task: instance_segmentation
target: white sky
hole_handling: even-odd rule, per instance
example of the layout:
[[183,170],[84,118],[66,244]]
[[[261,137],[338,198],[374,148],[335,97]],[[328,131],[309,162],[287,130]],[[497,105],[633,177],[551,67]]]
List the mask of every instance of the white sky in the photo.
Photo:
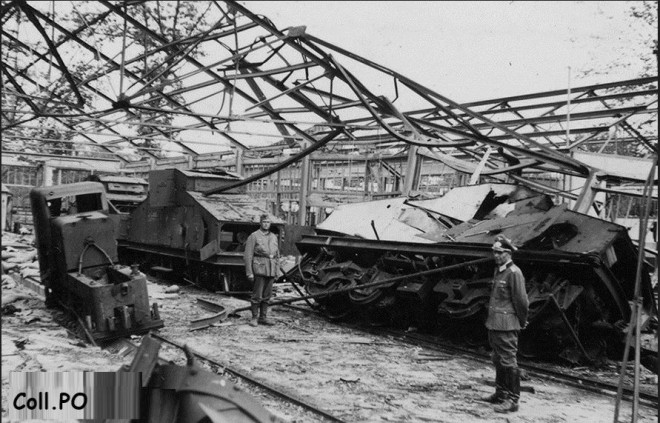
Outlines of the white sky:
[[631,29],[624,12],[632,2],[597,1],[575,2],[480,2],[403,1],[399,2],[367,1],[279,1],[275,2],[243,1],[244,5],[253,12],[268,16],[278,28],[305,25],[309,33],[390,68],[453,100],[462,102],[567,88],[570,70],[572,87],[639,77],[639,67],[634,66],[625,71],[578,79],[579,71],[595,63],[599,68],[627,54],[633,62],[643,48],[639,34],[641,26]]

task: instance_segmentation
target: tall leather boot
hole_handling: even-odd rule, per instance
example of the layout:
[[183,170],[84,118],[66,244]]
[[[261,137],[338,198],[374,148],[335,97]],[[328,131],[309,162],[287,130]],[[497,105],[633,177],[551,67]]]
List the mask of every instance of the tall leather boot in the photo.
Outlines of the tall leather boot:
[[258,326],[259,305],[260,304],[255,303],[251,303],[251,311],[252,317],[249,323],[249,325],[254,327]]
[[270,326],[275,325],[275,323],[267,318],[268,308],[268,303],[264,302],[263,301],[260,305],[260,316],[258,322],[260,324]]
[[496,365],[496,380],[495,378],[496,385],[496,389],[495,393],[490,395],[486,397],[482,397],[481,400],[494,404],[498,404],[502,403],[505,397],[504,393],[505,387],[504,369],[501,365]]
[[520,374],[518,368],[507,367],[505,370],[505,380],[506,384],[505,389],[506,398],[502,403],[494,407],[494,411],[501,413],[517,412],[519,408],[520,388]]

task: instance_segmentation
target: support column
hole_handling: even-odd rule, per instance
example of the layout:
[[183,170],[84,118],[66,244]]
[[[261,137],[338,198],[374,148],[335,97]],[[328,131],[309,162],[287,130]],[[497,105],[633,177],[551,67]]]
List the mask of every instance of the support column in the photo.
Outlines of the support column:
[[55,168],[52,166],[46,163],[44,163],[41,169],[43,178],[43,186],[53,186],[54,184],[54,180],[53,175]]
[[405,181],[402,195],[406,196],[409,195],[411,191],[417,189],[419,182],[420,165],[419,161],[419,157],[417,153],[419,147],[415,145],[411,145],[409,148],[407,166],[405,177]]
[[[308,198],[310,179],[310,155],[306,155],[301,161],[300,186],[299,206],[298,217],[298,225],[305,225],[306,221]],[[303,150],[309,146],[308,142],[301,142],[301,148]]]
[[597,191],[592,188],[599,187],[600,183],[597,177],[602,173],[596,171],[592,169],[586,179],[581,192],[575,204],[572,209],[573,211],[584,214],[588,214],[591,207],[595,198]]
[[235,163],[236,173],[240,175],[240,176],[244,176],[243,159],[243,151],[240,147],[236,147],[235,158]]
[[281,203],[281,192],[280,188],[281,180],[281,172],[279,171],[277,172],[276,173],[276,182],[275,180],[276,187],[275,206],[275,210],[274,214],[279,217],[281,212],[282,212]]
[[364,180],[364,201],[366,201],[371,198],[370,197],[370,182],[371,176],[370,163],[369,159],[365,159]]

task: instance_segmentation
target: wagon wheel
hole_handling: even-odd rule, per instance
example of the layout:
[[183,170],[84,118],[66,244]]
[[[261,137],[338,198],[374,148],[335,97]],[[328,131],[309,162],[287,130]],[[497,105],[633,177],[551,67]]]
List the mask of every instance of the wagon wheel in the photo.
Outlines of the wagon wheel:
[[[322,311],[330,320],[338,320],[346,317],[355,309],[347,293],[340,293],[338,294],[330,294],[326,297],[320,298],[316,300],[322,305]],[[308,292],[313,295],[319,294],[325,292],[352,287],[356,285],[355,280],[338,277],[329,280],[325,286],[321,288],[317,285],[312,284],[308,285]]]
[[384,293],[383,288],[379,287],[370,287],[372,288],[357,289],[348,293],[349,298],[353,303],[358,304],[364,305],[373,303],[382,297],[383,293]]

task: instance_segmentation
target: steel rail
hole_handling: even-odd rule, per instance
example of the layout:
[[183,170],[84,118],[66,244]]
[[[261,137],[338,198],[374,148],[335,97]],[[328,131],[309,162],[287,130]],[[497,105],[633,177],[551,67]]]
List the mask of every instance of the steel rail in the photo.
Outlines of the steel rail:
[[[442,267],[394,277],[359,285],[336,289],[329,289],[314,294],[269,302],[270,306],[279,305],[283,305],[310,299],[323,298],[338,294],[346,293],[367,288],[384,287],[403,280],[442,273],[470,266],[492,261],[493,257],[487,257]],[[217,320],[215,315],[207,318],[196,319],[191,322],[191,331],[201,329],[209,326]],[[235,314],[239,312],[250,310],[250,305],[232,310],[229,314]],[[291,273],[296,272],[296,267],[289,272]],[[208,300],[201,300],[208,304]],[[212,303],[216,307],[223,307]],[[207,326],[202,326],[205,321]]]
[[227,311],[225,307],[217,303],[201,298],[197,298],[198,304],[203,308],[213,313],[212,315],[197,319],[191,322],[191,330],[203,329],[223,320],[227,317]]
[[[344,423],[345,421],[333,415],[328,412],[309,403],[305,400],[295,395],[273,386],[265,382],[259,380],[240,370],[219,362],[214,359],[190,349],[191,353],[195,356],[223,369],[223,372],[227,372],[235,376],[242,378],[280,398],[284,399],[300,406],[307,410],[324,417],[334,422]],[[157,334],[151,332],[151,336],[164,342],[177,347],[183,350],[184,346],[174,341]]]

